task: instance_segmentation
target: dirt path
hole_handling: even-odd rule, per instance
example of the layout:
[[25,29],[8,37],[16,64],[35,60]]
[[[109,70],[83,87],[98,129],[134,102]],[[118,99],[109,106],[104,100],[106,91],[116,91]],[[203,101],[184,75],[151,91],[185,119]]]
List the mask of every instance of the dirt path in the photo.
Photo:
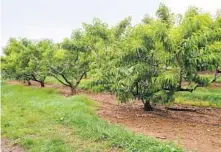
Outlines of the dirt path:
[[[105,93],[99,93],[97,94],[84,91],[79,91],[78,94],[85,94],[92,99],[101,103],[99,107],[98,112],[99,116],[108,121],[115,124],[121,124],[135,132],[144,134],[145,135],[152,136],[164,141],[171,141],[176,143],[185,149],[195,152],[221,152],[221,109],[210,108],[206,108],[194,107],[196,110],[196,112],[170,111],[166,110],[162,107],[157,107],[157,110],[150,112],[144,112],[142,104],[136,100],[134,103],[120,104],[117,103],[117,99],[113,96],[109,94]],[[49,84],[45,86],[49,88],[54,88],[58,89],[61,94],[68,96],[70,89],[59,85]],[[18,83],[13,81],[12,84]],[[182,107],[185,105],[177,105]],[[34,84],[35,87],[38,84]],[[192,106],[188,106],[189,109]]]

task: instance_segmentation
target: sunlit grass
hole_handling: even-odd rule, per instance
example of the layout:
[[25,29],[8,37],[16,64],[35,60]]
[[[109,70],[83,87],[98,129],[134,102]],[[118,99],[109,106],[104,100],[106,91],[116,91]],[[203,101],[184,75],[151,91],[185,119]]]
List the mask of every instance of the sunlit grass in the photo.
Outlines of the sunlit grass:
[[207,87],[209,88],[199,88],[193,91],[192,93],[188,92],[178,92],[176,95],[176,99],[175,101],[176,103],[189,104],[198,106],[221,107],[221,88],[213,88]]
[[194,100],[186,100],[185,98],[177,97],[175,101],[175,103],[180,104],[186,104],[195,106],[206,107],[221,107],[221,104],[214,104],[213,102],[207,101],[202,101],[198,100],[200,101]]
[[67,98],[57,95],[55,91],[51,89],[34,88],[17,85],[9,85],[3,84],[2,87],[2,136],[6,137],[21,145],[29,151],[40,152],[38,151],[58,152],[81,151],[111,151],[115,150],[122,151],[145,151],[156,152],[161,151],[165,152],[182,151],[172,144],[160,142],[155,139],[141,135],[137,135],[118,126],[112,125],[98,117],[96,113],[96,104],[85,96],[75,96]]
[[[209,78],[211,81],[213,79],[214,75],[208,74],[202,74],[201,76]],[[221,83],[221,75],[218,75],[216,82],[219,83]]]

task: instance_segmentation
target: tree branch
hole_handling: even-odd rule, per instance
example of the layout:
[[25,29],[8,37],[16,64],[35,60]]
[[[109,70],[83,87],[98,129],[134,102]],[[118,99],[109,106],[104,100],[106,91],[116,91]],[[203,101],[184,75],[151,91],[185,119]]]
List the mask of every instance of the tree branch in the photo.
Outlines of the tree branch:
[[187,91],[192,93],[198,86],[199,88],[199,85],[197,84],[192,88],[183,88],[181,87],[176,90],[179,91]]
[[[49,67],[56,74],[52,76],[57,79],[60,82],[64,85],[72,87],[73,86],[72,83],[69,81],[68,80],[62,72],[59,72],[58,70],[55,69],[56,69],[50,66]],[[62,78],[64,79],[64,81],[66,81],[64,82],[58,78],[57,76],[55,76],[57,74],[63,77]],[[67,82],[65,83],[65,82]],[[67,84],[66,83],[67,83]]]
[[61,83],[66,86],[69,86],[69,84],[67,84],[58,78],[57,76],[53,75],[53,77]]
[[77,81],[74,87],[75,88],[78,86],[83,77],[86,73],[85,70],[81,75],[79,79]]
[[70,88],[71,87],[73,86],[71,82],[66,78],[64,74],[60,74],[65,81],[65,82],[69,84]]
[[217,77],[220,72],[221,74],[221,70],[218,69],[218,65],[216,68],[216,70],[214,76],[210,82],[211,83],[216,82]]
[[[197,84],[192,88],[187,88],[177,87],[176,91],[184,91],[191,92],[191,93],[198,87],[200,86]],[[164,89],[164,90],[168,90],[169,91],[171,89],[165,88]]]

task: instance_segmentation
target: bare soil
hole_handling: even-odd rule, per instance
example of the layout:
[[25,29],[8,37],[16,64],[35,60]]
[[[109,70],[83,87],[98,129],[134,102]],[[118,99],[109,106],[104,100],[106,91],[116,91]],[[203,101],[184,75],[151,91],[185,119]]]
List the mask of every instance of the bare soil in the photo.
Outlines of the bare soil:
[[217,82],[213,83],[213,84],[208,87],[210,88],[221,88],[221,83],[218,83]]
[[[167,110],[162,106],[158,106],[154,107],[154,111],[146,112],[143,110],[143,106],[141,102],[135,101],[128,103],[118,104],[116,97],[107,93],[99,93],[97,94],[81,90],[78,90],[77,94],[85,94],[92,99],[100,103],[97,111],[100,117],[110,122],[115,124],[119,124],[135,132],[154,137],[160,140],[165,141],[170,141],[175,143],[189,151],[195,152],[221,152],[221,109],[215,108],[205,108],[193,106],[185,105],[175,105],[175,107],[181,108],[185,108],[194,109],[194,111],[175,111]],[[49,88],[56,88],[62,95],[69,96],[70,89],[61,85],[47,84],[46,87]],[[10,81],[9,84],[16,84],[21,83],[16,81]],[[39,85],[33,82],[33,86],[37,86]],[[4,142],[3,145],[4,148]]]
[[[180,146],[190,151],[205,152],[221,152],[221,109],[201,108],[197,108],[196,112],[180,111],[174,111],[166,110],[162,107],[156,107],[154,111],[148,112],[144,112],[142,103],[137,101],[130,103],[117,105],[116,101],[118,101],[112,96],[108,94],[88,94],[89,97],[93,99],[102,103],[98,110],[98,114],[104,119],[116,124],[120,124],[136,132],[146,135],[155,137],[161,140],[170,141],[177,143]],[[177,106],[187,108],[193,108],[189,106],[179,105]]]
[[11,141],[5,138],[1,138],[1,152],[25,152],[26,150],[15,143],[14,143]]

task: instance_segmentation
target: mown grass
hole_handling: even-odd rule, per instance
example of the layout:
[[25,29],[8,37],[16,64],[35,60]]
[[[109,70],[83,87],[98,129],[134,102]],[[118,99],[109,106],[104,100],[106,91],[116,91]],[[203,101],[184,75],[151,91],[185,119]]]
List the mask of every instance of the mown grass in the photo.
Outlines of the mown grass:
[[170,143],[159,142],[155,139],[141,135],[135,134],[119,126],[112,125],[98,117],[96,113],[96,107],[95,103],[84,96],[75,96],[67,98],[59,95],[52,89],[45,89],[26,87],[19,85],[12,85],[2,84],[2,136],[3,136],[21,145],[29,151],[38,152],[59,152],[82,151],[119,151],[164,152],[183,151]]
[[212,88],[208,87],[206,88],[199,88],[193,91],[192,93],[188,92],[179,92],[176,94],[176,98],[175,102],[177,103],[188,104],[200,106],[221,107],[221,88]]
[[[211,81],[213,79],[214,75],[208,74],[202,74],[201,76],[209,78]],[[221,76],[219,75],[216,80],[217,83],[221,83]]]

